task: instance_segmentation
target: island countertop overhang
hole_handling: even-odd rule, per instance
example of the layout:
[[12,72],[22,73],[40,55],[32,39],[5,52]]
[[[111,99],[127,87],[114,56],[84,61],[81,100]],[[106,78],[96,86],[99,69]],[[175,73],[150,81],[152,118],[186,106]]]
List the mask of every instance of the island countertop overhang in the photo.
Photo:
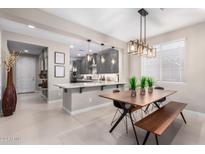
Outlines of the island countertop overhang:
[[106,86],[119,85],[124,85],[128,83],[121,81],[123,82],[96,82],[80,83],[73,83],[57,84],[53,85],[56,86],[60,88],[67,89],[83,88],[90,87]]

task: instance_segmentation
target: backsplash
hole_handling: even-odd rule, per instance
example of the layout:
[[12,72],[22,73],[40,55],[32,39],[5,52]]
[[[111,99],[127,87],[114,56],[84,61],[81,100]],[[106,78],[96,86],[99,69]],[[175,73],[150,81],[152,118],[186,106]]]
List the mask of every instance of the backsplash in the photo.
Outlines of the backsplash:
[[117,82],[119,80],[118,77],[120,75],[116,74],[87,74],[83,75],[80,76],[83,76],[84,79],[90,79],[91,78],[92,80],[101,81],[99,80],[110,81],[116,81]]

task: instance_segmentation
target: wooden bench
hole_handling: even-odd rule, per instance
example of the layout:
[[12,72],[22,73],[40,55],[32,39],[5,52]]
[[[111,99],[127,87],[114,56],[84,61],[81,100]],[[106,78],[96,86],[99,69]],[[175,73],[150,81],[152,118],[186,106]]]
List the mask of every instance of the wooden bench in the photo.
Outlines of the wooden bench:
[[156,143],[159,144],[158,140],[158,136],[162,135],[166,130],[175,120],[180,113],[186,125],[186,121],[182,113],[182,111],[185,107],[186,105],[185,103],[173,102],[174,101],[170,102],[161,108],[154,112],[149,115],[141,120],[135,123],[136,126],[141,128],[147,131],[146,135],[144,139],[143,144],[145,144],[149,136],[150,132],[154,134],[155,134]]

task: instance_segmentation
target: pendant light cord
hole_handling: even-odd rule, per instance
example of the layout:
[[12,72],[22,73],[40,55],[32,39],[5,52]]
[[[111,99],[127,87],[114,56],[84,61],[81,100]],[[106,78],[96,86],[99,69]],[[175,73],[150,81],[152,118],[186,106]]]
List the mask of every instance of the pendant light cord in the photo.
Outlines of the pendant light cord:
[[140,43],[142,40],[142,15],[140,15]]
[[144,16],[144,43],[146,43],[146,16]]

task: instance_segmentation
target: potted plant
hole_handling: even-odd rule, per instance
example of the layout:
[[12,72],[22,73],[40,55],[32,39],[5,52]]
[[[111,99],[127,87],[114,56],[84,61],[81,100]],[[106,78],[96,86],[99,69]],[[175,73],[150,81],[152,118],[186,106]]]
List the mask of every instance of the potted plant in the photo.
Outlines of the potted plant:
[[137,81],[136,76],[135,78],[134,76],[130,78],[129,81],[129,85],[131,92],[131,97],[136,97],[136,91],[137,85]]
[[145,90],[147,79],[146,77],[142,76],[140,82],[140,93],[141,95],[145,95]]
[[148,92],[151,93],[153,92],[153,89],[154,81],[152,77],[148,77],[147,80],[148,88]]

